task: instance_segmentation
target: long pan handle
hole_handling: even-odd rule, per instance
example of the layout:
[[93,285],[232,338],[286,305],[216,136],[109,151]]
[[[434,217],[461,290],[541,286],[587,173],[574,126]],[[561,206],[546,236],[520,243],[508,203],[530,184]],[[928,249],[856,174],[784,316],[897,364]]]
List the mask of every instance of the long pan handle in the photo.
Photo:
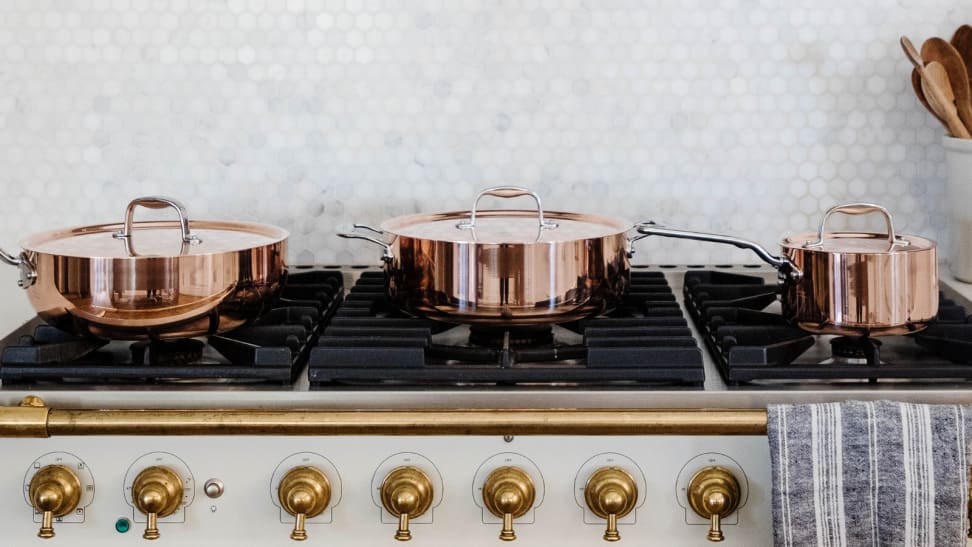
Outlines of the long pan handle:
[[659,236],[702,241],[733,245],[739,248],[751,250],[761,259],[776,269],[781,275],[794,280],[800,278],[802,274],[799,269],[789,258],[776,256],[769,252],[766,248],[755,242],[731,236],[665,228],[649,221],[639,224],[636,228],[639,233],[648,236]]
[[339,237],[349,239],[357,239],[364,240],[382,247],[383,251],[382,261],[391,262],[395,257],[389,244],[378,238],[358,233],[357,230],[366,230],[379,235],[385,234],[382,230],[363,224],[354,224],[350,230],[340,228],[336,235]]

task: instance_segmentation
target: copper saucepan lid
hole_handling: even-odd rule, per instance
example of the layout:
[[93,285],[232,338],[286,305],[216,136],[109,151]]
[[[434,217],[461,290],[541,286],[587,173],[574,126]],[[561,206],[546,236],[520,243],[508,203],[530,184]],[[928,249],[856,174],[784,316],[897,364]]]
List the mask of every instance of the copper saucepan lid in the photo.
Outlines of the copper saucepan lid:
[[[911,253],[924,251],[935,247],[936,243],[928,239],[912,235],[898,235],[894,228],[893,220],[888,210],[878,205],[865,203],[834,206],[829,209],[822,218],[817,233],[801,233],[788,236],[782,239],[781,246],[787,248],[833,253],[865,255],[897,253]],[[886,233],[854,232],[826,232],[827,221],[835,213],[854,215],[862,215],[872,213],[878,213],[886,220]]]

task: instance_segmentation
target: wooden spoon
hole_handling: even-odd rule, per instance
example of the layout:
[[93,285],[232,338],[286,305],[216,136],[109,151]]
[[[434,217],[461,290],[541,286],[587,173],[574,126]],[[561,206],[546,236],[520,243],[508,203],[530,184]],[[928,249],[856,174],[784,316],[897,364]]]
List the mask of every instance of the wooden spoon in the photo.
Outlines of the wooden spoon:
[[900,44],[908,59],[911,61],[915,68],[921,70],[924,66],[924,62],[921,56],[913,44],[907,36],[900,36]]
[[913,69],[911,75],[912,86],[915,94],[921,103],[941,124],[947,128],[947,122],[935,112],[930,105],[926,97],[922,88],[921,77],[917,69]]
[[972,26],[967,25],[963,25],[956,30],[951,40],[951,43],[959,53],[963,60],[970,77],[972,81]]
[[934,61],[940,63],[945,69],[951,88],[959,117],[966,128],[972,127],[972,90],[969,83],[969,76],[965,63],[957,50],[948,42],[941,38],[933,37],[925,41],[921,50],[921,58],[926,64]]
[[925,96],[933,110],[944,119],[951,135],[960,138],[972,138],[968,131],[959,118],[947,72],[941,64],[933,61],[929,63],[918,72],[921,74],[922,86]]
[[910,39],[905,36],[900,36],[900,44],[906,56],[915,67],[912,72],[912,82],[915,93],[919,100],[933,116],[937,119],[952,133],[944,117],[930,104],[922,85],[923,80],[922,76],[925,72],[925,68],[924,63],[920,55]]

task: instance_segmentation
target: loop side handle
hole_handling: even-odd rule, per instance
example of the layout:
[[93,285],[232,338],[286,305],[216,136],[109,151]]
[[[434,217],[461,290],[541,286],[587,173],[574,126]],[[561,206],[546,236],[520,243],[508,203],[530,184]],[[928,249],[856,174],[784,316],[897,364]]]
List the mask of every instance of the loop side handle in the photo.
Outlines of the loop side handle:
[[18,256],[10,254],[6,252],[2,249],[0,249],[0,261],[1,261],[12,266],[18,266],[21,264],[21,260]]
[[479,201],[485,196],[490,196],[502,198],[512,198],[524,196],[530,196],[535,200],[537,208],[538,220],[540,230],[557,228],[558,224],[556,222],[545,220],[541,199],[537,193],[523,187],[509,186],[498,186],[485,189],[478,194],[471,210],[469,221],[462,221],[457,224],[457,228],[462,229],[474,229],[476,220],[477,209]]
[[786,257],[775,256],[762,246],[755,242],[731,236],[665,228],[649,221],[636,226],[638,232],[646,236],[659,236],[702,241],[731,245],[736,247],[753,251],[758,257],[776,269],[781,275],[797,280],[802,274],[793,262]]
[[898,245],[907,245],[908,242],[904,240],[899,240],[894,230],[892,217],[887,209],[879,205],[868,203],[851,203],[834,206],[828,209],[822,219],[818,229],[818,237],[816,241],[806,243],[808,247],[815,247],[823,245],[826,236],[825,231],[826,224],[831,215],[838,213],[849,215],[863,215],[873,213],[880,213],[886,221],[888,242],[891,246]]
[[37,275],[36,270],[32,261],[24,251],[19,256],[10,254],[0,248],[0,261],[10,265],[18,267],[20,275],[18,281],[18,286],[24,289],[27,289],[35,284],[37,279]]
[[383,235],[385,231],[363,224],[353,224],[351,231],[344,230],[340,230],[335,234],[339,237],[347,239],[357,239],[364,240],[382,247],[383,251],[382,261],[391,262],[394,258],[391,246],[383,240],[367,235],[356,232],[356,230],[366,230],[379,235]]
[[179,220],[182,240],[185,245],[189,245],[201,243],[201,240],[196,236],[190,233],[189,220],[185,207],[178,201],[172,198],[160,196],[147,196],[137,198],[131,201],[126,208],[125,221],[122,230],[112,235],[118,239],[126,239],[130,238],[133,230],[135,209],[140,206],[151,209],[156,209],[173,208],[177,213]]

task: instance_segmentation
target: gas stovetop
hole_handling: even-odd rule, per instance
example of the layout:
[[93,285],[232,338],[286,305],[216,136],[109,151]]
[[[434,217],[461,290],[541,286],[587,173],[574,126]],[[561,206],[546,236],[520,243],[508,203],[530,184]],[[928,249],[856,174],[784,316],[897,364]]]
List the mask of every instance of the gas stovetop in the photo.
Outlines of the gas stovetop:
[[273,310],[254,324],[223,335],[173,342],[100,342],[71,336],[33,320],[0,341],[0,380],[5,393],[75,392],[86,401],[99,399],[92,392],[110,391],[113,405],[144,405],[145,390],[167,406],[200,403],[199,392],[205,392],[205,404],[225,406],[279,405],[279,393],[312,406],[461,407],[495,407],[498,395],[507,407],[633,407],[762,406],[769,402],[891,398],[932,402],[963,401],[972,393],[972,324],[964,301],[952,294],[942,299],[939,321],[922,334],[866,340],[810,335],[782,322],[776,300],[775,271],[760,267],[634,267],[630,292],[619,307],[608,314],[569,324],[506,331],[438,323],[406,315],[392,308],[384,297],[382,270],[368,267],[302,267],[291,268],[286,291]]

